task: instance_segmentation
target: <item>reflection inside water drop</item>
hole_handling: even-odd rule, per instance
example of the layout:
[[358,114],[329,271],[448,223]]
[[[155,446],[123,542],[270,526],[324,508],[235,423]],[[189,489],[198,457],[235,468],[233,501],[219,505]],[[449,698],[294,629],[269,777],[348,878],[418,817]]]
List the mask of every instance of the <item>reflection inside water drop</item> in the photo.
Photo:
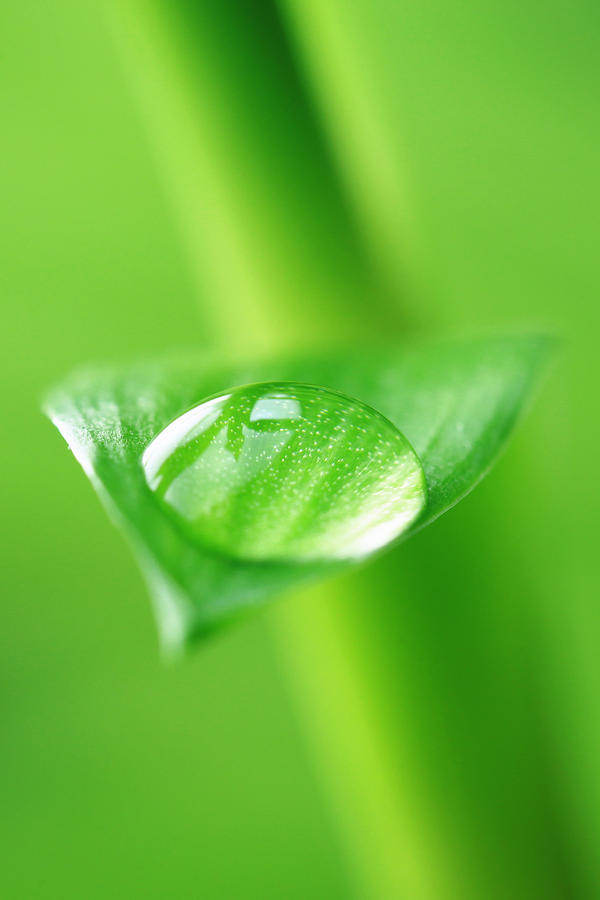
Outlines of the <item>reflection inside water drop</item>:
[[425,478],[417,456],[402,434],[380,414],[356,400],[318,387],[291,383],[268,383],[241,387],[205,401],[179,416],[157,435],[141,458],[147,484],[167,511],[194,541],[234,557],[250,560],[324,561],[360,558],[380,548],[403,532],[417,518],[425,503]]

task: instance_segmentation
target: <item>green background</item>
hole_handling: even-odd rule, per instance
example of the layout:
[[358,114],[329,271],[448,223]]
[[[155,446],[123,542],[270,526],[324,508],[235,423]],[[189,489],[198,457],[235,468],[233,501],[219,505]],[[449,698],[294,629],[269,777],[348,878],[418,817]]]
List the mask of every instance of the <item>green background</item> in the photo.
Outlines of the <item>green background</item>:
[[[9,1],[0,8],[2,98],[0,276],[2,295],[3,473],[0,791],[0,890],[5,897],[369,898],[380,900],[600,898],[600,626],[597,533],[599,212],[598,5],[591,2],[473,3],[312,0],[270,2],[131,0],[90,3]],[[250,354],[393,333],[494,333],[525,328],[549,330],[563,336],[563,351],[532,412],[490,479],[446,518],[370,567],[285,600],[203,646],[178,667],[161,664],[145,590],[132,558],[38,404],[46,387],[81,361],[135,358],[187,346]]]

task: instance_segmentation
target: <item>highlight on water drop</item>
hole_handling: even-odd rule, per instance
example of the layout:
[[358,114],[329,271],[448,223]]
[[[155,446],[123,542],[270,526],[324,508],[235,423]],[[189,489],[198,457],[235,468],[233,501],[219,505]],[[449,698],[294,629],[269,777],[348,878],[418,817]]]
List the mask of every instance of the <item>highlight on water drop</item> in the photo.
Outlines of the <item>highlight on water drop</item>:
[[405,437],[383,416],[358,400],[320,387],[296,383],[274,382],[239,387],[201,402],[175,419],[156,436],[143,453],[142,464],[147,484],[163,507],[191,539],[205,547],[234,558],[252,561],[327,561],[361,559],[398,537],[417,519],[426,502],[426,482],[419,459]]

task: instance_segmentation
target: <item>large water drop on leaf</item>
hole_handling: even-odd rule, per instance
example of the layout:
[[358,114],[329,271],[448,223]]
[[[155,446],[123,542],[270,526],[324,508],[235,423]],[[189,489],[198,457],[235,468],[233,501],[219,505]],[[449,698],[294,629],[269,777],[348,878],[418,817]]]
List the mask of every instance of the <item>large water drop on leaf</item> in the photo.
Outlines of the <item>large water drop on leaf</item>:
[[397,537],[416,519],[425,504],[425,478],[417,456],[404,436],[382,415],[355,399],[317,387],[292,383],[267,383],[241,387],[203,402],[179,416],[154,438],[143,454],[142,462],[148,486],[190,537],[206,546],[233,557],[249,560],[325,561],[362,558]]

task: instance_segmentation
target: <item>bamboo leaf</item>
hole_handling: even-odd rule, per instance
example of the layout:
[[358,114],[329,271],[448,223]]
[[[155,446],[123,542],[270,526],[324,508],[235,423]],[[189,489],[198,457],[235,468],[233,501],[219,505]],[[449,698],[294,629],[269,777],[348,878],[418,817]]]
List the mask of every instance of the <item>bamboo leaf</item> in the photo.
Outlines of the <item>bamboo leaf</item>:
[[253,382],[299,382],[336,391],[362,402],[390,421],[413,446],[427,483],[427,501],[420,515],[414,515],[403,537],[426,525],[462,498],[481,479],[500,451],[528,398],[549,351],[550,341],[536,336],[443,344],[409,345],[333,353],[325,357],[274,361],[224,368],[198,358],[164,360],[124,367],[96,367],[75,373],[49,395],[45,409],[65,438],[117,524],[129,537],[147,580],[153,598],[163,646],[172,651],[294,585],[327,575],[354,563],[347,559],[241,559],[209,548],[184,531],[157,500],[149,486],[140,460],[148,446],[170,422],[207,397]]

